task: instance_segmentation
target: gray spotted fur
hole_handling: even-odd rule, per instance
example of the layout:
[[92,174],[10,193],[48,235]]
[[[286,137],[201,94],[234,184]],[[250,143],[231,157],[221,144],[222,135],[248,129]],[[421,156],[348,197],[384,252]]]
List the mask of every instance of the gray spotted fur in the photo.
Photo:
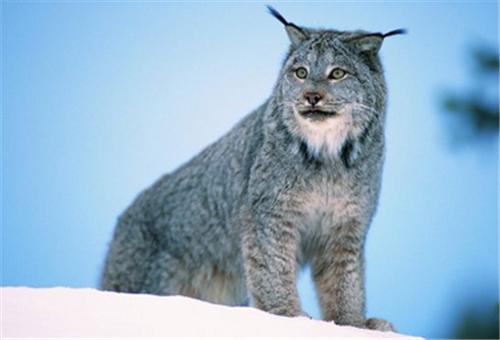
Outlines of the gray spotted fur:
[[[360,37],[367,32],[359,31],[312,30],[293,25],[286,27],[292,43],[272,94],[264,104],[247,116],[225,135],[171,174],[167,174],[141,193],[119,218],[105,262],[101,280],[101,289],[124,292],[170,295],[180,294],[227,305],[242,305],[248,302],[258,308],[272,313],[289,316],[302,315],[296,284],[298,270],[310,262],[324,320],[333,320],[338,324],[385,330],[394,329],[388,321],[365,318],[364,247],[367,230],[377,205],[384,154],[384,123],[386,92],[382,69],[377,53],[381,43],[380,36]],[[338,112],[335,116],[319,120],[301,117],[296,110],[305,105],[303,94],[307,91],[321,91],[325,96],[320,106]],[[327,79],[328,71],[335,65],[349,71],[349,75],[340,82]],[[304,66],[310,71],[307,79],[302,81],[293,74],[297,66]]]

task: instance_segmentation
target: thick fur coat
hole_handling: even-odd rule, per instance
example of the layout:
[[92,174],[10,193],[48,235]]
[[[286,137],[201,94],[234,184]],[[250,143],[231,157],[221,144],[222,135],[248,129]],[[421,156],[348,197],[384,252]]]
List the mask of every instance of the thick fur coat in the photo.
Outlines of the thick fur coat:
[[386,91],[378,51],[385,36],[361,31],[348,32],[302,28],[288,22],[272,9],[274,15],[285,24],[291,45],[270,98],[224,136],[174,172],[166,175],[140,194],[120,217],[105,261],[101,285],[106,290],[167,295],[180,294],[227,305],[251,304],[260,309],[280,315],[297,316],[302,314],[296,284],[298,271],[303,264],[311,265],[324,319],[338,323],[390,331],[393,325],[381,319],[365,319],[364,246],[368,228],[377,206],[384,155],[384,130]]

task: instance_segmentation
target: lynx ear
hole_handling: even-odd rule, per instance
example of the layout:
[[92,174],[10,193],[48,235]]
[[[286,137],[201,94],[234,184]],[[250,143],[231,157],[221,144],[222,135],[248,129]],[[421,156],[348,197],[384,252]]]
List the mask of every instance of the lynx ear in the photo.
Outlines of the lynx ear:
[[376,54],[380,49],[382,45],[383,39],[382,35],[381,34],[377,34],[375,35],[368,35],[358,38],[354,39],[353,42],[359,51],[365,53]]
[[293,46],[297,46],[301,44],[303,41],[307,40],[309,36],[300,28],[299,27],[294,25],[295,24],[289,24],[285,26],[286,31]]
[[295,47],[301,44],[301,43],[309,38],[308,34],[302,29],[296,25],[287,21],[277,10],[270,6],[267,6],[269,13],[285,25],[285,29],[293,46]]
[[406,34],[406,30],[402,29],[397,29],[384,34],[380,33],[376,33],[366,34],[358,36],[353,37],[348,40],[355,44],[359,51],[364,53],[375,54],[379,51],[385,38],[394,35],[402,34]]

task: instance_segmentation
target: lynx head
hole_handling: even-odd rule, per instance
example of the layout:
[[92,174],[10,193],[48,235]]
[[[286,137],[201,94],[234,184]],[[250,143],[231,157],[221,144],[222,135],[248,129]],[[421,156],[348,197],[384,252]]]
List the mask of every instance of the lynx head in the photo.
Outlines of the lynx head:
[[283,120],[292,134],[300,139],[306,144],[311,155],[320,156],[337,157],[347,142],[354,146],[357,139],[366,134],[366,130],[377,127],[381,130],[384,120],[386,90],[378,52],[385,37],[396,34],[402,34],[404,30],[397,30],[385,34],[360,31],[347,31],[325,30],[304,28],[288,22],[273,7],[268,7],[271,14],[284,24],[291,43],[289,51],[281,70],[274,94],[275,103],[282,108],[281,112]]

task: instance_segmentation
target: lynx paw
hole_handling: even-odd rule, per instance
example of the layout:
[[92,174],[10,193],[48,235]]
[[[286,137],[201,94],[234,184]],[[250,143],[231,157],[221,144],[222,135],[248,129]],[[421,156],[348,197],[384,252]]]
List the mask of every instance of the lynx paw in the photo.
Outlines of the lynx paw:
[[366,321],[366,328],[374,330],[383,331],[388,331],[395,332],[395,329],[393,325],[389,322],[385,320],[376,318],[371,318]]

